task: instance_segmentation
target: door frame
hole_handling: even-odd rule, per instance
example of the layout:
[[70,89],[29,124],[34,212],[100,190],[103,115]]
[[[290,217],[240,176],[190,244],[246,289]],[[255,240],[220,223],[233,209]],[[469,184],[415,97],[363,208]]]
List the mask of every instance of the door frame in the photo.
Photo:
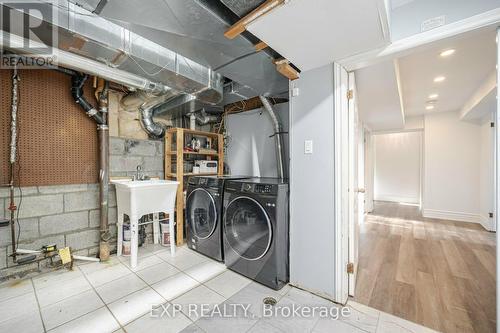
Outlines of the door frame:
[[[495,111],[494,122],[495,133],[494,138],[494,202],[494,222],[496,233],[496,263],[497,277],[500,276],[500,266],[499,262],[500,254],[500,247],[497,245],[500,244],[500,233],[498,232],[500,200],[500,164],[498,160],[500,156],[500,89],[500,36],[500,26],[497,29],[497,82],[497,107]],[[496,304],[497,318],[500,318],[500,285],[498,277],[496,283]],[[497,324],[497,332],[500,332],[500,325]]]

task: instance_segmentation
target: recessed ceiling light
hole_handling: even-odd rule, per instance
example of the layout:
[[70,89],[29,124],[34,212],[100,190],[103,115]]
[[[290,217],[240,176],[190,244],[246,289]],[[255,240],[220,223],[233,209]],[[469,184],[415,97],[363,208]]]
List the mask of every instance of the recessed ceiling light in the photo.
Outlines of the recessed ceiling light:
[[438,76],[434,78],[434,82],[439,83],[439,82],[443,82],[446,78],[443,76]]
[[455,53],[455,50],[453,49],[449,49],[447,50],[446,50],[440,53],[440,56],[443,57],[447,57]]
[[439,97],[439,95],[437,94],[431,94],[427,97],[430,99],[435,99]]
[[428,105],[424,108],[427,110],[431,110],[434,109],[434,105]]

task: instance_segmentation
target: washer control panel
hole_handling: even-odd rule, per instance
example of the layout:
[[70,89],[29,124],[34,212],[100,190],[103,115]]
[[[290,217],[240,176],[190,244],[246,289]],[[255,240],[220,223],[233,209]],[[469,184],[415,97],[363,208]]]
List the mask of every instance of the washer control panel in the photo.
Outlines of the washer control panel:
[[247,193],[269,194],[275,194],[276,192],[275,186],[270,184],[261,184],[243,183],[241,186],[241,191]]
[[256,184],[255,187],[255,193],[272,193],[273,186],[272,185],[262,184]]

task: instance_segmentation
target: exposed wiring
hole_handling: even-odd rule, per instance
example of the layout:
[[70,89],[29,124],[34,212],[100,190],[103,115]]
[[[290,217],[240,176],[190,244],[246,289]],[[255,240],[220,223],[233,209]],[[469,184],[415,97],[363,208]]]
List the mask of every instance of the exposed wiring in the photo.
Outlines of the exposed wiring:
[[[19,107],[22,93],[18,93],[18,99],[17,124],[18,124],[17,128],[17,132],[18,140],[16,140],[17,164],[17,183],[19,191],[19,202],[17,206],[16,217],[16,221],[18,229],[16,243],[16,253],[19,246],[19,241],[21,232],[21,228],[19,220],[20,211],[23,199],[23,194],[21,186],[21,156],[19,146],[19,141],[21,129],[20,122],[21,117],[20,116]],[[17,76],[17,80],[20,81],[19,74]]]

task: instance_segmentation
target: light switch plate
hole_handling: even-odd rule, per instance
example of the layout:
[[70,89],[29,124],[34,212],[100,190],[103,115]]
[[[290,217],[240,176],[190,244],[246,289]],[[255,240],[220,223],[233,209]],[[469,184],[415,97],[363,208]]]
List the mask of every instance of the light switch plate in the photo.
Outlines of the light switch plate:
[[305,140],[304,143],[304,154],[313,154],[313,140]]
[[294,97],[299,96],[300,92],[299,88],[295,87],[297,88],[293,88],[292,91],[292,96]]

